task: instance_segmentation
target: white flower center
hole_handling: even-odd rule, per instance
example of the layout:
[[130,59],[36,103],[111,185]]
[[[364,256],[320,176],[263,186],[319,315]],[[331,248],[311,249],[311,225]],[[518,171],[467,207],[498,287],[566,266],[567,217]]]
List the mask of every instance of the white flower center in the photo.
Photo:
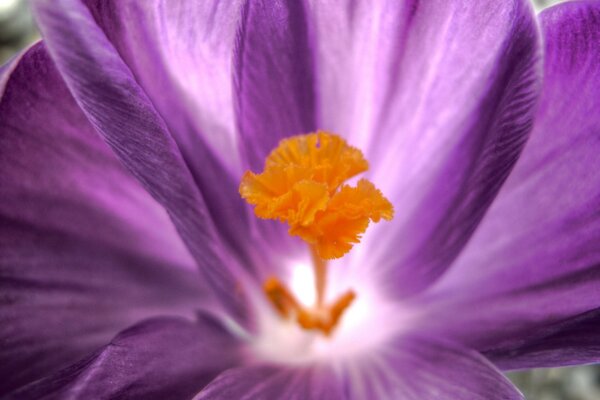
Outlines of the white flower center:
[[[267,302],[258,303],[258,332],[251,342],[252,353],[258,359],[271,362],[296,365],[317,362],[337,362],[364,352],[382,343],[394,333],[394,329],[402,325],[397,322],[401,314],[398,306],[379,298],[370,281],[364,276],[347,277],[340,273],[340,279],[331,279],[327,299],[334,298],[350,286],[356,291],[356,299],[346,311],[335,329],[329,337],[319,331],[302,329],[294,320],[282,319]],[[291,269],[292,273],[287,285],[301,303],[308,306],[314,303],[316,296],[312,265],[308,263],[294,263]]]

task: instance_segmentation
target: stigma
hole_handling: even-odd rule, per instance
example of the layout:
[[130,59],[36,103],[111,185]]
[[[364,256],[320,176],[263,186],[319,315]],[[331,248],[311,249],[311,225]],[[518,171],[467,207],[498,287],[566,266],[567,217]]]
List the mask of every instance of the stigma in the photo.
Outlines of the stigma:
[[289,234],[299,237],[308,244],[313,258],[317,297],[315,306],[311,308],[301,306],[290,291],[276,277],[268,278],[263,288],[267,297],[282,318],[295,318],[300,326],[308,330],[318,330],[329,336],[355,297],[354,291],[349,290],[331,304],[324,304],[327,270],[327,260],[344,257],[359,241],[370,223],[393,219],[393,206],[371,182],[365,179],[360,179],[354,187],[344,182],[368,169],[368,164],[361,151],[347,144],[345,140],[334,134],[320,131],[316,133],[295,136],[285,139],[268,155],[263,172],[257,174],[248,170],[243,176],[239,189],[241,197],[254,207],[254,213],[258,218],[279,220],[289,226]]

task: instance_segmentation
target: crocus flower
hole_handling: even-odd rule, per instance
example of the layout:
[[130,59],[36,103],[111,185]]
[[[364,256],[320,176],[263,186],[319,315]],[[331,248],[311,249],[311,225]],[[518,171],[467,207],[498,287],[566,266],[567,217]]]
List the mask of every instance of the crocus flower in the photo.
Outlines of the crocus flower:
[[[44,38],[0,70],[0,397],[19,399],[55,398],[340,399],[522,399],[501,371],[598,362],[600,353],[600,3],[592,0],[560,4],[535,16],[526,0],[335,1],[297,0],[235,1],[34,0],[31,5]],[[325,132],[318,143],[298,147],[301,159],[331,138],[359,159],[360,181],[351,181],[347,159],[329,155],[319,161],[281,163],[267,157],[287,140],[309,140],[311,132]],[[286,190],[261,192],[253,184],[264,178],[267,189],[288,166],[306,166],[301,179],[284,180]],[[355,201],[353,190],[368,192],[376,202]],[[336,170],[335,184],[319,173]],[[322,307],[312,307],[317,296]]]

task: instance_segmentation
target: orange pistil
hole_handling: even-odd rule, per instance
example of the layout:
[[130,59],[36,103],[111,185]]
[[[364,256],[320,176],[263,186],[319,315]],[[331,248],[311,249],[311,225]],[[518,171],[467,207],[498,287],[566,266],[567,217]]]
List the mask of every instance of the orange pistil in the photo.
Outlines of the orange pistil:
[[321,131],[312,134],[294,136],[281,141],[279,145],[267,158],[263,172],[258,174],[248,171],[244,174],[239,190],[242,197],[249,203],[255,206],[254,213],[261,219],[276,219],[289,225],[289,233],[302,239],[309,244],[313,259],[317,297],[314,308],[304,308],[277,278],[269,278],[264,285],[264,291],[280,315],[286,318],[294,317],[302,328],[319,330],[329,336],[356,296],[351,289],[331,304],[325,304],[327,260],[342,257],[357,244],[370,223],[393,219],[393,206],[372,183],[365,179],[359,180],[355,188],[343,183],[347,180],[368,169],[368,164],[359,150],[350,146],[339,136]]

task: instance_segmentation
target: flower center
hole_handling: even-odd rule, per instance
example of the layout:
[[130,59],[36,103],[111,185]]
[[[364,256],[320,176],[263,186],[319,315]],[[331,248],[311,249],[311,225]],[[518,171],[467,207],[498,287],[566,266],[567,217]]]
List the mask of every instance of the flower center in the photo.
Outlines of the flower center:
[[242,197],[249,203],[255,206],[254,211],[257,217],[265,219],[275,219],[288,224],[290,234],[299,237],[308,243],[312,254],[317,298],[315,307],[307,308],[301,305],[287,288],[275,277],[269,278],[264,285],[264,291],[278,313],[284,318],[295,318],[302,328],[312,330],[319,330],[327,336],[331,333],[346,310],[355,298],[354,292],[349,290],[331,304],[324,304],[327,276],[327,260],[343,257],[358,242],[371,221],[378,222],[382,219],[391,220],[393,216],[393,206],[372,183],[363,178],[353,187],[343,182],[368,169],[368,164],[360,150],[350,146],[340,137],[330,133],[319,131],[282,140],[266,159],[264,171],[258,175],[247,170],[242,179],[239,190]]

